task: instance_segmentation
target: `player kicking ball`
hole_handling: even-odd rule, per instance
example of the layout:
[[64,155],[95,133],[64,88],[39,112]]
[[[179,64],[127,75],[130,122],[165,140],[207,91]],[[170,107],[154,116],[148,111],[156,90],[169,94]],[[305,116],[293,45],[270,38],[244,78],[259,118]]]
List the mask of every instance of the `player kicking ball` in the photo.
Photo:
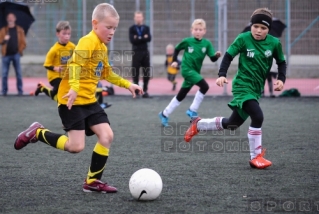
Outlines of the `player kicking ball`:
[[199,117],[192,118],[191,124],[184,136],[185,142],[190,142],[193,137],[201,131],[231,129],[235,129],[241,126],[249,116],[251,120],[248,132],[248,136],[250,151],[250,166],[259,169],[263,169],[272,165],[272,162],[264,158],[265,149],[262,149],[262,131],[261,129],[264,117],[258,101],[264,88],[264,84],[268,73],[270,70],[274,58],[278,66],[278,77],[275,83],[275,91],[282,91],[286,77],[286,64],[280,40],[268,34],[272,24],[272,12],[266,8],[259,8],[252,13],[251,20],[251,32],[240,33],[230,46],[224,56],[219,71],[219,78],[215,81],[218,86],[222,87],[224,83],[228,83],[226,77],[227,71],[233,58],[239,54],[239,60],[238,71],[232,82],[232,86],[233,100],[227,105],[233,110],[230,118],[216,117],[209,119],[202,119]]
[[104,79],[113,84],[127,89],[135,96],[135,91],[143,92],[141,87],[126,80],[114,73],[108,61],[106,44],[110,42],[114,34],[119,23],[119,16],[115,8],[111,4],[103,3],[96,6],[93,12],[92,19],[92,31],[80,39],[69,62],[68,69],[69,75],[64,76],[59,86],[58,95],[59,113],[64,129],[69,134],[67,136],[51,132],[38,122],[31,124],[29,128],[19,134],[14,144],[14,149],[19,150],[31,143],[40,141],[55,148],[73,153],[79,153],[85,148],[85,136],[97,135],[98,141],[94,148],[87,176],[83,183],[82,187],[84,192],[116,193],[118,189],[100,180],[105,168],[113,138],[113,134],[108,117],[97,101],[95,95],[98,81]]

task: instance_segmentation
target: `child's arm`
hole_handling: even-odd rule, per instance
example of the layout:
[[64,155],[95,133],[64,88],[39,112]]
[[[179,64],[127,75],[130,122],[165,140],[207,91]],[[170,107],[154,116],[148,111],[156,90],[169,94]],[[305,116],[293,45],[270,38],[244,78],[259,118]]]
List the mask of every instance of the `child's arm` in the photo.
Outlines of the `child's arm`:
[[217,51],[214,56],[211,56],[210,59],[212,62],[216,62],[218,59],[218,57],[219,59],[221,55],[221,51]]
[[177,68],[178,66],[178,58],[177,58],[180,51],[179,49],[175,48],[173,56],[173,61],[171,65],[172,67]]
[[129,81],[125,79],[113,72],[111,66],[110,66],[105,69],[104,76],[103,78],[109,82],[120,87],[122,87],[128,89],[132,94],[134,99],[136,96],[136,95],[135,91],[138,90],[139,92],[139,94],[143,94],[143,89],[139,86],[135,84],[133,84]]
[[283,88],[286,78],[286,70],[287,66],[282,49],[282,45],[281,45],[280,41],[279,41],[274,51],[274,57],[278,66],[278,76],[276,81],[274,85],[275,85],[274,91],[281,91]]
[[233,57],[227,52],[226,52],[221,63],[218,75],[220,77],[216,80],[216,84],[219,86],[223,86],[223,83],[228,83],[228,82],[226,78],[228,69],[230,65],[232,60],[233,60]]
[[60,66],[54,66],[53,63],[56,53],[56,52],[52,47],[48,52],[46,56],[45,62],[44,62],[43,66],[48,70],[54,71],[56,72],[60,72],[62,71],[62,67]]
[[275,83],[274,82],[275,87],[274,90],[277,91],[281,91],[283,88],[286,78],[286,70],[287,64],[286,66],[286,61],[284,61],[282,62],[276,65],[278,65],[278,77]]

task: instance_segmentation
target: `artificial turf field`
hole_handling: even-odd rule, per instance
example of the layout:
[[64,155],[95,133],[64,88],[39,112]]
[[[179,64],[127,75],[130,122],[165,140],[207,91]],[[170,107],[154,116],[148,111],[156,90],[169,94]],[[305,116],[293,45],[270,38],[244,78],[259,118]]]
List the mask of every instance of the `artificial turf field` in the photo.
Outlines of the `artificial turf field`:
[[[157,114],[168,104],[172,97],[155,97],[151,99],[133,99],[127,96],[106,97],[105,101],[112,103],[113,107],[106,109],[115,136],[102,180],[116,186],[120,192],[113,194],[83,193],[82,183],[86,176],[93,148],[97,140],[95,136],[86,138],[86,147],[80,154],[72,154],[52,148],[41,142],[29,145],[18,152],[12,146],[17,134],[36,120],[52,131],[64,134],[55,102],[44,96],[34,97],[0,96],[1,127],[0,152],[0,213],[75,213],[245,213],[304,213],[319,213],[319,158],[318,154],[319,128],[319,113],[318,108],[319,98],[261,98],[260,103],[264,113],[263,134],[263,145],[267,150],[265,157],[273,162],[273,166],[263,170],[251,169],[248,163],[249,155],[247,148],[247,132],[250,120],[249,118],[233,137],[226,131],[223,135],[212,133],[194,137],[191,149],[181,142],[182,134],[162,129]],[[143,168],[152,168],[161,175],[163,182],[163,192],[157,200],[150,202],[139,202],[132,199],[128,186],[130,176],[137,170]],[[231,112],[227,105],[232,97],[206,97],[199,110],[199,115],[204,118],[219,116],[229,116]],[[192,101],[192,97],[187,97],[171,116],[172,125],[177,124],[183,131],[189,120],[185,113]],[[225,140],[244,143],[239,147],[228,147]],[[212,147],[195,147],[203,142]]]

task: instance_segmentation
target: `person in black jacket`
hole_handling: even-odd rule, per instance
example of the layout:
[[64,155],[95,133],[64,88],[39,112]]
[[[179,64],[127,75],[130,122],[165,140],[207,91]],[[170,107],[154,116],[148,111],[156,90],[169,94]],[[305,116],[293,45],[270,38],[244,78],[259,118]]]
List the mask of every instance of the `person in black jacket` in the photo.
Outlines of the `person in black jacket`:
[[147,43],[151,41],[151,36],[149,27],[143,24],[144,18],[142,11],[136,11],[134,14],[134,18],[135,24],[129,28],[129,38],[132,45],[133,54],[132,61],[132,77],[135,84],[139,84],[139,74],[140,68],[142,68],[143,76],[143,86],[144,94],[141,96],[144,98],[149,98],[148,89],[148,85],[150,78],[151,73],[150,72],[150,57]]

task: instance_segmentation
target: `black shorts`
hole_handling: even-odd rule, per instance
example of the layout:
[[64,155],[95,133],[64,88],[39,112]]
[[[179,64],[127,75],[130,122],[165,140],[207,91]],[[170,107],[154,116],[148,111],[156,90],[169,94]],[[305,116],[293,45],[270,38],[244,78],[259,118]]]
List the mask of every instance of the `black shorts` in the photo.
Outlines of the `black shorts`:
[[107,123],[110,124],[107,115],[100,105],[96,102],[96,103],[85,105],[72,106],[71,110],[68,109],[66,105],[61,105],[58,107],[59,111],[60,118],[61,118],[64,129],[67,132],[71,130],[85,130],[86,137],[87,136],[91,136],[95,134],[90,128],[91,126],[103,123]]
[[167,73],[167,79],[172,82],[175,81],[176,75],[177,74],[173,74]]

